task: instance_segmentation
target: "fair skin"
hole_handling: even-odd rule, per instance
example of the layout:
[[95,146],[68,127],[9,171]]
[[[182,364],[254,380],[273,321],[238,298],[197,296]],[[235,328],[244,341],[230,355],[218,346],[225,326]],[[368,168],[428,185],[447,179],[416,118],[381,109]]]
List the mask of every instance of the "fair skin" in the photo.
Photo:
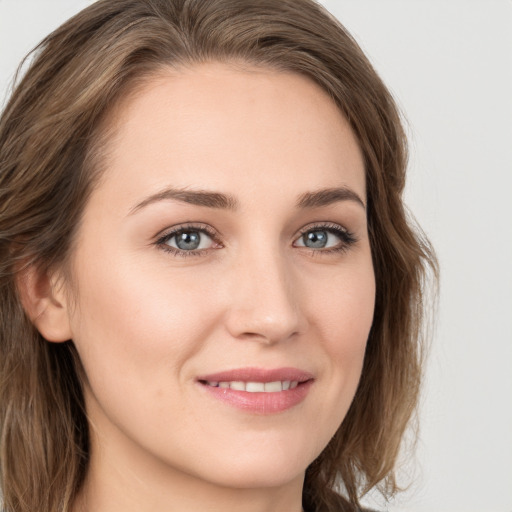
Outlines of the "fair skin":
[[[74,511],[115,512],[162,512],[185,511],[300,512],[304,473],[342,423],[357,388],[373,314],[375,286],[366,219],[364,162],[355,138],[336,106],[320,88],[302,76],[268,70],[211,63],[158,75],[122,104],[112,121],[117,133],[110,144],[105,173],[86,206],[71,259],[72,284],[52,288],[52,297],[38,313],[36,325],[47,339],[57,342],[73,338],[88,378],[84,388],[91,433],[91,461],[86,482]],[[218,380],[278,382],[279,389],[258,392],[223,390],[205,377],[227,371],[236,373]],[[182,191],[224,194],[227,198],[212,197],[184,195]],[[313,195],[326,188],[335,192]]]

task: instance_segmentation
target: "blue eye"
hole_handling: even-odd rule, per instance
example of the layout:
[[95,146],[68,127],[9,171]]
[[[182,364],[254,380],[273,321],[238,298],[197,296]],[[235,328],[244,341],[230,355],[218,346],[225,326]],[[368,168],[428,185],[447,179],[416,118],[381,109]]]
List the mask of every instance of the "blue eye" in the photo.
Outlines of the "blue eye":
[[[164,234],[157,240],[156,245],[177,257],[196,256],[205,256],[210,250],[224,247],[211,227],[205,226],[179,226]],[[357,240],[348,230],[336,224],[327,223],[309,227],[303,230],[301,236],[294,242],[293,247],[306,248],[316,253],[333,253],[347,251]]]
[[310,231],[302,236],[302,241],[305,246],[311,248],[324,248],[328,246],[330,233],[326,231]]
[[194,250],[202,248],[201,245],[205,245],[202,239],[206,237],[197,231],[183,231],[176,234],[169,240],[169,245],[172,245],[170,241],[174,239],[177,247],[181,250]]
[[157,241],[157,245],[170,252],[180,255],[191,255],[209,249],[214,246],[213,234],[209,234],[205,228],[185,227],[187,228],[179,228],[164,235]]
[[345,229],[339,226],[330,224],[328,225],[315,226],[304,231],[294,245],[298,247],[303,247],[315,250],[323,250],[323,252],[334,252],[347,250],[356,240],[352,234]]

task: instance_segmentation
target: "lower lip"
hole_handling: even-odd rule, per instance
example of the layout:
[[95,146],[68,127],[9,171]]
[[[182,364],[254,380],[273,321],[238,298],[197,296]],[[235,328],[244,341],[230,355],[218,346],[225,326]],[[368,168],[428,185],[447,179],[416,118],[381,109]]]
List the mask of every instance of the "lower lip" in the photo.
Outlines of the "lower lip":
[[260,414],[272,414],[285,411],[301,403],[306,397],[313,383],[313,379],[299,384],[296,388],[277,392],[249,392],[210,386],[202,383],[198,383],[214,397],[236,408],[249,412]]

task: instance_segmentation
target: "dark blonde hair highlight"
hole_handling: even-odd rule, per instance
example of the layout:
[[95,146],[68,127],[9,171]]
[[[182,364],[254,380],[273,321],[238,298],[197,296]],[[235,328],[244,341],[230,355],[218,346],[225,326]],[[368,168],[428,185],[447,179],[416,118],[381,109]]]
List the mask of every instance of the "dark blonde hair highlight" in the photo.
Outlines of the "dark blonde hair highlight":
[[[369,230],[376,281],[376,307],[360,384],[347,416],[328,446],[307,470],[303,496],[305,511],[357,510],[361,494],[379,484],[391,495],[398,490],[394,470],[402,438],[418,399],[422,365],[422,328],[425,282],[430,274],[437,275],[437,263],[428,241],[410,221],[402,203],[407,157],[406,141],[398,110],[392,97],[352,37],[330,14],[312,0],[100,0],[73,17],[49,36],[35,49],[35,58],[6,105],[0,121],[0,480],[5,512],[69,512],[85,478],[89,459],[88,430],[81,386],[81,365],[72,341],[62,344],[49,343],[38,333],[23,310],[16,283],[27,266],[46,273],[67,262],[86,202],[101,174],[106,139],[102,127],[120,98],[165,67],[177,68],[210,61],[239,62],[308,76],[332,97],[352,127],[365,157]],[[343,495],[336,491],[341,483]]]

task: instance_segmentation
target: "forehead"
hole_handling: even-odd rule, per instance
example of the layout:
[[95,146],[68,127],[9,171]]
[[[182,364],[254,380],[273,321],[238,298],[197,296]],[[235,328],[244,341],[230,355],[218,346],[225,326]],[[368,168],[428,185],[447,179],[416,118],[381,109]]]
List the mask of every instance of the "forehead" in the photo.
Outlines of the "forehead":
[[105,181],[119,193],[127,193],[135,201],[143,190],[150,192],[167,186],[221,189],[236,195],[244,191],[250,193],[252,187],[261,186],[277,192],[285,190],[301,193],[305,189],[325,187],[349,186],[365,197],[364,165],[360,149],[352,130],[332,99],[316,84],[302,75],[246,66],[242,68],[220,63],[209,63],[178,70],[166,70],[148,80],[132,94],[121,101],[112,120],[115,136],[110,139]]

